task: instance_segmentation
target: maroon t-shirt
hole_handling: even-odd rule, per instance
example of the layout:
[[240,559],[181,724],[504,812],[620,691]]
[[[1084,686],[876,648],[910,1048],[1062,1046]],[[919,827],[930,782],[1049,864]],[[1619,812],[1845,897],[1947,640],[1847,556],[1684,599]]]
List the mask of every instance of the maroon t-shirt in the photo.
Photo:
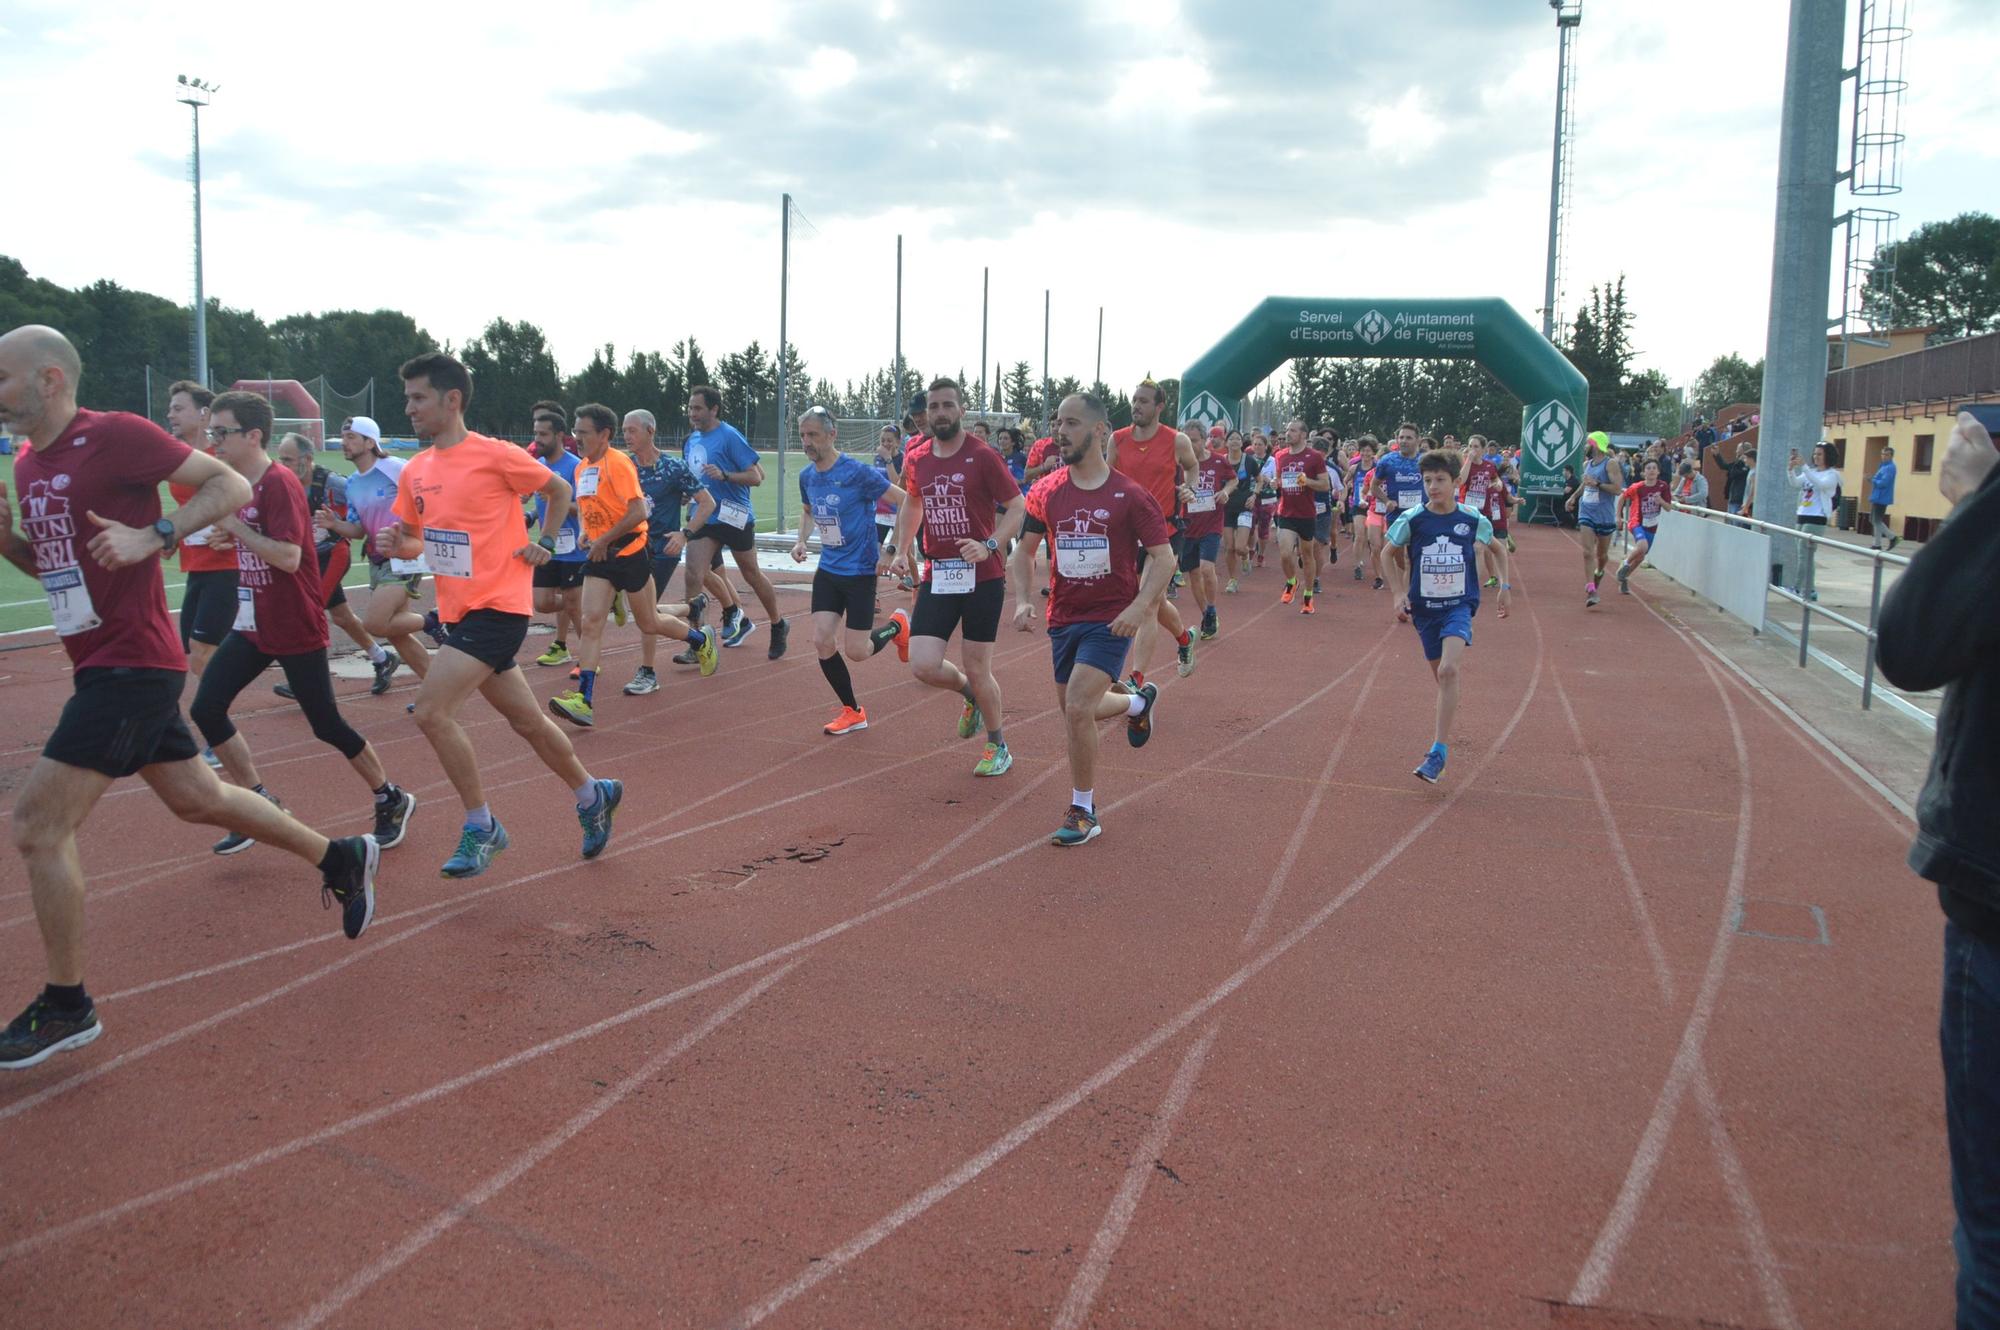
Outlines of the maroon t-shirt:
[[102,568],[86,549],[98,529],[85,514],[91,512],[134,528],[149,528],[163,515],[158,485],[184,464],[193,450],[145,419],[126,413],[79,410],[65,430],[46,448],[21,447],[14,460],[14,499],[19,525],[30,546],[60,637],[75,669],[121,667],[186,671],[186,657],[167,607],[160,561],[155,557],[116,571]]
[[303,553],[296,570],[290,574],[272,566],[241,541],[236,542],[239,596],[238,624],[244,624],[242,602],[247,592],[254,609],[254,625],[239,628],[261,652],[271,656],[287,656],[323,650],[330,640],[323,607],[313,528],[300,481],[287,467],[271,464],[253,486],[252,501],[236,513],[245,526],[273,540],[298,545]]
[[1066,470],[1061,481],[1042,496],[1041,505],[1050,543],[1052,574],[1047,618],[1051,629],[1075,623],[1108,623],[1131,604],[1139,588],[1138,556],[1141,549],[1169,544],[1169,527],[1156,502],[1137,481],[1115,471],[1098,489],[1080,489]]
[[1305,479],[1323,476],[1328,470],[1324,456],[1308,446],[1295,453],[1285,448],[1275,453],[1279,486],[1277,517],[1309,520],[1316,517],[1314,498],[1318,491],[1308,488],[1301,482]]
[[[932,561],[960,559],[959,540],[989,540],[997,528],[998,509],[1020,495],[1018,484],[996,450],[972,436],[962,435],[961,445],[949,458],[936,456],[934,439],[909,450],[905,455],[904,488],[923,502],[923,554]],[[1005,577],[1004,562],[997,550],[976,565],[976,580],[982,582]]]
[[1221,533],[1224,525],[1224,500],[1220,497],[1223,490],[1236,476],[1236,469],[1225,456],[1211,453],[1204,456],[1190,484],[1195,496],[1194,501],[1186,506],[1183,535],[1187,538],[1200,538]]

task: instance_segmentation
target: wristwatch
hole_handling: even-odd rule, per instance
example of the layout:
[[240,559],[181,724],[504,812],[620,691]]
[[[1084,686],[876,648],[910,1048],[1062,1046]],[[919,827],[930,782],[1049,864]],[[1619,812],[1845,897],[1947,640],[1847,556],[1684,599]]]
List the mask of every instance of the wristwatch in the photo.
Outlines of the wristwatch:
[[536,542],[540,547],[552,553],[555,551],[556,543],[553,537],[548,535],[544,534]]
[[998,548],[997,540],[993,538],[988,538],[983,543],[989,552],[997,552]]
[[152,529],[160,538],[162,542],[161,553],[163,557],[173,552],[179,539],[174,525],[170,518],[162,517],[152,525]]

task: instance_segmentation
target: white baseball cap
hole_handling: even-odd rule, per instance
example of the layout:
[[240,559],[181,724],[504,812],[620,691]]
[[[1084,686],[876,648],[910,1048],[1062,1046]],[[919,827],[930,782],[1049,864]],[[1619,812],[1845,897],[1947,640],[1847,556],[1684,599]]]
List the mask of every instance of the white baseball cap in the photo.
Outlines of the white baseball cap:
[[381,438],[381,431],[376,421],[367,416],[355,416],[348,420],[342,428],[342,433],[355,433],[368,438],[379,445]]

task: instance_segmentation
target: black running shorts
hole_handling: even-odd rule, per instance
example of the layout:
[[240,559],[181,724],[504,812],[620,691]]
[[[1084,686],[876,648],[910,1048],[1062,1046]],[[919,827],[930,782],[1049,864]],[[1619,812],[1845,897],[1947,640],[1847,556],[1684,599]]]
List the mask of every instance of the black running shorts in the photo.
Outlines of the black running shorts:
[[[865,632],[873,627],[878,580],[871,574],[841,576],[829,573],[822,567],[816,571],[812,583],[810,609],[812,614],[833,613],[844,615],[847,628]],[[948,597],[944,599],[966,599],[962,597]]]
[[977,583],[973,591],[963,595],[935,595],[928,582],[920,584],[911,621],[911,636],[949,639],[955,630],[969,642],[993,643],[997,638],[1005,595],[1005,578],[993,578]]
[[43,750],[43,756],[65,765],[97,772],[116,779],[134,774],[146,766],[194,759],[201,751],[181,714],[180,701],[186,677],[183,671],[121,667],[90,667],[75,672],[74,690]]
[[615,556],[601,561],[588,561],[583,565],[585,577],[609,581],[615,589],[630,594],[640,592],[652,583],[652,564],[643,547],[633,553]]
[[515,658],[525,640],[530,616],[489,609],[476,609],[468,612],[460,621],[446,625],[444,648],[456,650],[479,661],[497,674],[515,667]]
[[185,650],[191,640],[217,647],[232,628],[237,611],[238,574],[234,570],[191,573],[187,575],[179,618],[182,645]]

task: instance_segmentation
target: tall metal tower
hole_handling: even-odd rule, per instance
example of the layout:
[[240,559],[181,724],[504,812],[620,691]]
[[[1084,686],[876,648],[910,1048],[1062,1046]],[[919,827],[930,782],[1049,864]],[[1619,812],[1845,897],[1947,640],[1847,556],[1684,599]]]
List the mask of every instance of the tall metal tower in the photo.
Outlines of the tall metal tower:
[[[1836,368],[1847,366],[1852,344],[1886,346],[1886,338],[1869,334],[1887,332],[1894,324],[1896,210],[1858,201],[1883,199],[1901,193],[1901,110],[1908,84],[1904,76],[1904,53],[1911,31],[1909,20],[1912,0],[1860,0],[1855,65],[1848,73],[1854,80],[1848,168],[1842,175],[1856,203],[1833,220],[1844,229],[1845,249],[1839,314],[1832,322],[1841,336]],[[1877,297],[1873,308],[1869,308],[1869,295]]]
[[190,171],[193,194],[193,289],[192,355],[194,376],[203,386],[210,386],[207,350],[205,295],[203,283],[199,111],[208,105],[220,87],[186,75],[177,77],[178,92],[175,99],[191,108],[193,131]]
[[1582,0],[1548,0],[1555,13],[1559,39],[1559,61],[1556,100],[1550,212],[1542,330],[1545,337],[1554,342],[1563,300],[1563,269],[1568,223],[1567,199],[1572,185],[1575,75],[1573,37],[1581,22]]

